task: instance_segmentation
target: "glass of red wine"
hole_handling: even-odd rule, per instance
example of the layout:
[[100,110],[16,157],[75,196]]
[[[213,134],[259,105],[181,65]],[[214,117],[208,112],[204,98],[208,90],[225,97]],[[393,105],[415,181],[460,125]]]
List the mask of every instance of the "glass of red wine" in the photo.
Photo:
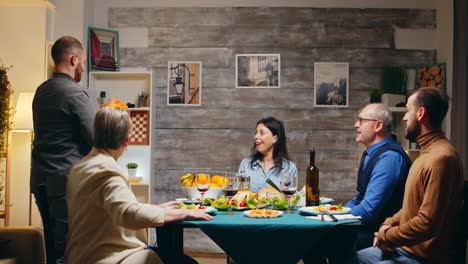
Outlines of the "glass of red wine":
[[205,204],[204,203],[204,194],[209,190],[210,186],[210,175],[205,173],[197,173],[196,176],[196,185],[197,189],[201,194],[201,205]]
[[234,195],[238,192],[239,186],[239,177],[226,175],[224,179],[224,184],[223,191],[228,199],[229,206],[226,215],[236,215],[236,213],[232,211],[232,199]]
[[287,211],[285,213],[289,214],[294,212],[291,209],[290,199],[292,195],[296,193],[297,189],[298,177],[287,175],[282,175],[280,178],[280,188],[281,190],[285,195],[288,201]]

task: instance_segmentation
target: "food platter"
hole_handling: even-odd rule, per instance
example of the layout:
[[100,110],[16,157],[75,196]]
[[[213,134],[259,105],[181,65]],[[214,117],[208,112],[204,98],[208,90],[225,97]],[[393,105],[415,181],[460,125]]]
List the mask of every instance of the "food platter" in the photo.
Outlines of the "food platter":
[[[250,210],[243,212],[245,216],[252,218],[274,218],[279,217],[283,215],[283,212],[281,211],[269,209],[261,209],[259,210]],[[264,212],[269,212],[272,214],[257,214],[253,212],[258,211],[262,211],[260,210],[264,210]]]
[[[252,208],[245,206],[247,207],[232,207],[232,210],[235,211],[243,211],[252,209]],[[228,206],[218,206],[214,205],[213,207],[220,211],[226,211],[228,210]],[[263,205],[260,205],[256,208],[260,209],[264,208],[268,206],[267,204]]]
[[340,207],[340,209],[333,209],[338,207],[339,206],[329,205],[322,205],[320,206],[316,206],[302,207],[298,209],[299,212],[306,215],[319,215],[323,213],[323,212],[327,212],[323,210],[327,210],[329,214],[335,215],[342,214],[346,214],[351,212],[351,208],[345,207]]

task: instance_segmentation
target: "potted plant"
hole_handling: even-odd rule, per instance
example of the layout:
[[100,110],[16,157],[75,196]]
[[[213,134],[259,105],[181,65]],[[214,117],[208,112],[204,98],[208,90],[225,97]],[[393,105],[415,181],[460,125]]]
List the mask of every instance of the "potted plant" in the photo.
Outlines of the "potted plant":
[[138,169],[138,164],[136,163],[127,163],[126,167],[127,167],[128,172],[128,176],[131,177],[136,177],[137,167]]
[[391,66],[387,65],[382,68],[381,77],[381,88],[383,93],[382,96],[382,103],[389,107],[393,107],[401,103],[404,103],[406,98],[406,73],[404,69],[400,66]]
[[8,132],[11,128],[11,114],[10,99],[13,92],[10,88],[10,84],[7,73],[12,66],[8,67],[4,67],[3,65],[0,65],[0,205],[4,204],[5,193],[4,191],[6,180],[6,173],[8,136]]
[[370,103],[379,103],[383,100],[381,98],[383,93],[382,89],[378,88],[374,88],[369,91],[370,95]]

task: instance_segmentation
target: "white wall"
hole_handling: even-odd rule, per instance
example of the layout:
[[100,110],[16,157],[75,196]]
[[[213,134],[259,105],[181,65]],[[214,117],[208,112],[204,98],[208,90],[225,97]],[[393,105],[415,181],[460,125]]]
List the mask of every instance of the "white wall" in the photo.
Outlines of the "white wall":
[[[437,20],[437,33],[436,38],[438,50],[437,57],[438,62],[447,62],[446,72],[447,74],[446,78],[447,92],[450,97],[452,94],[453,68],[453,39],[454,35],[453,33],[454,29],[453,20],[454,15],[453,12],[453,1],[441,0],[436,0]],[[450,109],[444,122],[444,128],[446,136],[450,138],[451,132],[451,114]]]
[[14,65],[8,73],[11,84],[14,91],[14,104],[19,93],[23,91],[33,91],[44,81],[45,49],[45,45],[46,11],[47,7],[42,6],[32,7],[8,7],[2,6],[0,9],[0,30],[3,36],[0,42],[0,59],[4,66]]
[[[14,91],[13,107],[16,103],[16,99],[21,92],[26,91],[35,91],[37,87],[44,81],[45,71],[45,48],[47,21],[47,15],[51,7],[48,5],[18,6],[19,5],[11,6],[1,5],[0,12],[0,31],[4,36],[0,42],[0,58],[4,66],[14,65],[8,72],[9,80]],[[29,209],[30,198],[29,185],[30,161],[30,134],[17,133],[13,133],[10,143],[11,145],[9,157],[10,193],[10,225],[29,225]],[[40,221],[34,221],[35,225],[40,225]],[[34,214],[37,218],[37,209]]]

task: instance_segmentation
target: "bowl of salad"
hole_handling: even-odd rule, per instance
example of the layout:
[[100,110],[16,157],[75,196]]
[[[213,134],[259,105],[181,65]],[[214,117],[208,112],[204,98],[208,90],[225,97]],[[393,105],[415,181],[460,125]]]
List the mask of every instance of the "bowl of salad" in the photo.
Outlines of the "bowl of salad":
[[[272,209],[281,210],[287,210],[288,205],[288,201],[286,198],[280,197],[274,197],[268,201]],[[291,204],[291,208],[293,211],[296,207],[297,209],[297,205],[300,199],[300,195],[296,195],[291,198],[290,199]]]

